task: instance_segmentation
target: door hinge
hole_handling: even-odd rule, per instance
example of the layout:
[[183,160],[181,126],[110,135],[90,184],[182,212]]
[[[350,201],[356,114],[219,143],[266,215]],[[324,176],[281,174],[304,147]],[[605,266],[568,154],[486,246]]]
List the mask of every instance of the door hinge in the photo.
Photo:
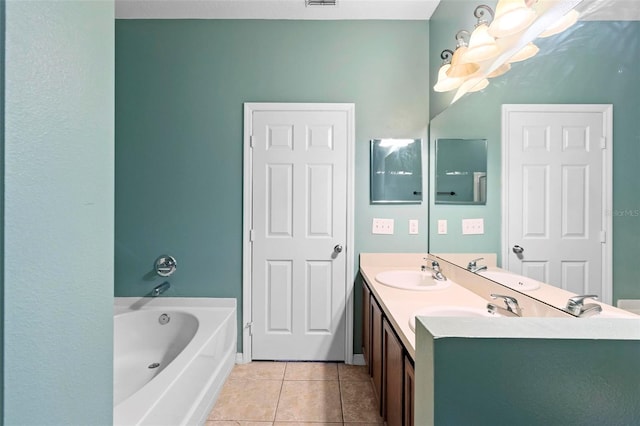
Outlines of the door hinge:
[[254,146],[254,142],[255,140],[253,135],[250,135],[250,147],[253,148]]
[[606,147],[607,138],[603,136],[602,138],[601,136],[600,145],[601,149],[606,149],[607,145]]
[[606,239],[606,231],[601,231],[600,234],[600,241],[601,243],[605,243],[607,242]]
[[251,229],[249,232],[249,241],[252,242],[254,241],[255,234],[254,229]]
[[249,322],[245,324],[245,328],[248,328],[249,330],[249,335],[252,336],[252,330],[253,322]]

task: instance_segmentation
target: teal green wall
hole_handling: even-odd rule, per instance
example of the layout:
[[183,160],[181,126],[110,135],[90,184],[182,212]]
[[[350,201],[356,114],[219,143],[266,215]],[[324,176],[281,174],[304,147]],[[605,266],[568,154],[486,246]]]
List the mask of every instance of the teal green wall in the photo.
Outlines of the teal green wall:
[[4,92],[5,44],[5,0],[0,0],[0,115],[3,119],[0,123],[0,225],[0,425],[4,424],[3,420],[4,391],[4,292],[4,200],[4,109],[5,97]]
[[111,1],[11,1],[6,3],[6,40],[4,132],[4,393],[3,422],[8,425],[111,425],[113,392],[113,292],[114,94],[114,9]]
[[[369,139],[383,137],[426,138],[429,113],[428,48],[428,21],[292,21],[198,20],[117,20],[116,25],[116,203],[115,296],[143,296],[163,280],[152,272],[153,259],[165,252],[177,257],[178,270],[169,280],[172,286],[165,296],[231,297],[238,298],[240,321],[242,309],[242,240],[243,102],[355,102],[356,118],[355,196],[355,254],[370,252],[427,251],[427,204],[400,206],[369,205]],[[372,217],[395,218],[395,236],[370,235]],[[360,352],[360,291],[355,291],[356,308],[355,351]],[[421,234],[408,235],[408,219],[420,219]]]
[[636,424],[640,416],[640,406],[637,399],[640,391],[640,340],[542,339],[456,338],[442,338],[435,340],[433,355],[435,366],[434,388],[435,424],[444,426],[497,424],[504,425],[627,425]]
[[[524,62],[514,64],[510,72],[493,80],[490,86],[481,92],[468,95],[447,108],[453,94],[432,94],[430,100],[433,117],[430,126],[430,137],[432,141],[438,138],[487,138],[489,147],[487,180],[488,198],[486,207],[441,206],[432,205],[430,215],[430,252],[500,252],[501,214],[501,152],[500,147],[501,105],[519,103],[562,103],[613,104],[614,111],[613,172],[613,248],[614,302],[621,298],[640,298],[635,257],[640,250],[640,181],[635,174],[640,159],[640,85],[638,81],[637,65],[640,61],[640,22],[615,22],[581,22],[560,35],[535,41],[541,50],[537,56]],[[443,49],[453,47],[453,33],[460,28],[473,28],[473,2],[445,0],[438,8],[430,24],[431,85],[435,84],[439,64],[436,60]],[[485,220],[485,235],[461,236],[461,219],[481,217]],[[449,219],[449,234],[437,236],[437,219]]]

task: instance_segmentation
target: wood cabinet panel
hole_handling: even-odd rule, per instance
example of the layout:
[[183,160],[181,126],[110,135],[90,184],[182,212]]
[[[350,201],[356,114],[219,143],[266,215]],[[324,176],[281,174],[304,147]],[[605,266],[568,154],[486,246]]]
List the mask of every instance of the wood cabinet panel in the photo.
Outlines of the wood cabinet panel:
[[404,393],[403,397],[404,405],[404,426],[414,426],[414,411],[415,389],[415,371],[414,366],[408,356],[405,355],[404,360]]
[[363,281],[362,285],[363,289],[363,315],[362,328],[363,356],[370,376],[372,371],[371,364],[371,306],[370,302],[371,292],[367,286]]
[[382,348],[382,323],[383,319],[381,310],[372,295],[370,299],[371,311],[371,366],[372,370],[371,373],[375,392],[378,403],[380,415],[383,413],[382,384],[383,355]]
[[404,406],[403,395],[404,387],[403,383],[404,379],[404,354],[403,347],[388,321],[384,318],[383,323],[383,406],[384,418],[388,426],[403,426],[403,410]]

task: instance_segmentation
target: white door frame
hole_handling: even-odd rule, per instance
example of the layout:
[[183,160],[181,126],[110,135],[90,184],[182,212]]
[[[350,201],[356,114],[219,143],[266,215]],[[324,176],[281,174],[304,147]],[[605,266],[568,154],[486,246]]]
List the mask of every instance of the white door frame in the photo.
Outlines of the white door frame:
[[347,233],[346,242],[343,253],[346,257],[345,318],[345,363],[353,363],[353,325],[354,319],[353,296],[354,278],[353,274],[354,264],[354,187],[355,151],[355,104],[351,103],[244,103],[244,137],[243,184],[243,277],[242,334],[243,350],[242,355],[237,357],[237,361],[244,363],[251,362],[252,344],[250,329],[252,321],[252,277],[251,273],[252,257],[252,245],[250,236],[253,220],[252,191],[252,155],[251,146],[252,124],[252,116],[255,111],[321,111],[346,112],[348,118],[347,129],[347,200],[346,225]]
[[602,225],[605,236],[602,251],[602,280],[605,291],[600,295],[600,300],[606,303],[612,303],[613,294],[612,243],[613,235],[612,231],[613,187],[613,157],[612,153],[613,137],[613,106],[609,104],[503,104],[502,109],[502,133],[501,138],[502,168],[501,176],[502,180],[502,237],[501,252],[503,268],[508,269],[509,252],[510,248],[508,238],[508,216],[509,194],[508,164],[509,156],[508,130],[510,126],[510,114],[516,112],[593,112],[602,113],[606,147],[603,151],[603,198],[602,213],[603,221]]

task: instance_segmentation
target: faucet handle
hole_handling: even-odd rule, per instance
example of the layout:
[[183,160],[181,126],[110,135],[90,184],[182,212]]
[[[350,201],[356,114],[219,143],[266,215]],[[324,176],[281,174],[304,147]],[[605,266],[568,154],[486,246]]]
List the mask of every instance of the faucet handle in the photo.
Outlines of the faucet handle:
[[513,313],[518,315],[519,317],[521,314],[521,310],[518,303],[517,299],[513,297],[505,295],[495,294],[490,294],[490,296],[494,299],[503,299],[508,310]]
[[484,258],[482,257],[474,259],[470,261],[469,261],[468,265],[468,269],[475,268],[477,265],[476,261],[484,260]]
[[597,301],[598,295],[579,295],[569,298],[567,303],[567,307],[574,306],[581,306],[584,304],[584,300],[588,298],[596,299]]

